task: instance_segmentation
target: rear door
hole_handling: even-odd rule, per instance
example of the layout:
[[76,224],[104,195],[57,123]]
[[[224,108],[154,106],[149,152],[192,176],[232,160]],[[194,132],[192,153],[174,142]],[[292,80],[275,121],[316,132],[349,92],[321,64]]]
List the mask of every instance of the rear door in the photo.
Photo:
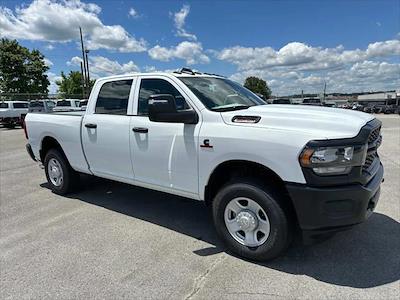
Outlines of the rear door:
[[93,174],[104,177],[118,179],[133,180],[133,174],[130,153],[130,146],[129,142],[130,134],[129,128],[130,118],[128,115],[128,107],[131,102],[133,91],[132,86],[134,86],[135,78],[130,78],[126,79],[118,79],[105,81],[97,85],[93,95],[98,94],[97,99],[93,99],[90,103],[83,120],[82,129],[82,141],[85,154],[91,170]]

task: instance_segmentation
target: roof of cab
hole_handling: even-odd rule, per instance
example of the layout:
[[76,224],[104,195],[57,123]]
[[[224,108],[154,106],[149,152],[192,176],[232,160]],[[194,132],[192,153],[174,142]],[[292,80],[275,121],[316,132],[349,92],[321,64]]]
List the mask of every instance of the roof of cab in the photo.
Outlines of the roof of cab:
[[158,76],[162,75],[178,77],[211,77],[224,78],[224,76],[216,74],[207,73],[203,73],[186,68],[182,68],[175,71],[167,72],[159,72],[137,73],[132,73],[117,75],[110,76],[99,78],[101,80],[106,80],[124,78],[131,76]]

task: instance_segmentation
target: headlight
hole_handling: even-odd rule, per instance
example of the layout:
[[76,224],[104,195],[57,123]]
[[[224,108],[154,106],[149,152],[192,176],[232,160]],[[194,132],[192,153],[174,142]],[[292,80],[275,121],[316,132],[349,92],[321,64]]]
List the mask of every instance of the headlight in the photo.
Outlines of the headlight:
[[348,174],[351,170],[353,166],[361,166],[364,162],[366,154],[366,148],[365,144],[360,146],[325,147],[320,147],[314,148],[306,147],[302,152],[299,158],[300,162],[303,167],[311,168],[317,175],[337,175]]

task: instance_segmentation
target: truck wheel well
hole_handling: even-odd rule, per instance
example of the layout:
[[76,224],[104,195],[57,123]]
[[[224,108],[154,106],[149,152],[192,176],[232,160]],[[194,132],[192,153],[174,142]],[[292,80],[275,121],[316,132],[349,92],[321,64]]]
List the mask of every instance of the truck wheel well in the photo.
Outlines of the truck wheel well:
[[273,189],[277,194],[283,196],[279,199],[284,203],[281,203],[285,210],[293,216],[293,220],[297,223],[297,219],[294,207],[286,188],[284,182],[275,172],[261,164],[249,161],[237,160],[233,160],[222,163],[215,168],[209,179],[208,183],[205,189],[205,201],[207,206],[210,206],[214,197],[223,185],[237,178],[252,178],[266,186],[270,189]]
[[58,142],[57,140],[52,137],[46,136],[42,141],[42,143],[40,153],[41,162],[45,163],[44,162],[44,160],[47,153],[50,149],[58,149],[65,157],[65,154],[61,146]]

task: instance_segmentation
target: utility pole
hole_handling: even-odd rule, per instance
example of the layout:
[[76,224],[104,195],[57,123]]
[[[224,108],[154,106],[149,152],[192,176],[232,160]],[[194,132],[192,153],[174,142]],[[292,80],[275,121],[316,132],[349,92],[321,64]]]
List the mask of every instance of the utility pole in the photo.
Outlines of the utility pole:
[[326,93],[326,81],[324,81],[324,89],[323,96],[323,100],[325,103]]
[[90,76],[89,69],[88,56],[89,50],[87,49],[85,49],[85,54],[86,64],[87,76],[86,80],[87,78],[87,94],[89,98],[90,88]]
[[82,52],[83,70],[83,85],[82,87],[84,91],[83,94],[85,99],[85,95],[86,93],[85,88],[87,88],[87,75],[86,62],[86,58],[84,46],[83,40],[82,31],[81,27],[79,27],[80,32],[81,48]]
[[84,90],[85,85],[84,74],[83,67],[83,63],[81,60],[80,65],[81,71],[81,75],[82,91],[82,99],[85,99],[85,88]]

